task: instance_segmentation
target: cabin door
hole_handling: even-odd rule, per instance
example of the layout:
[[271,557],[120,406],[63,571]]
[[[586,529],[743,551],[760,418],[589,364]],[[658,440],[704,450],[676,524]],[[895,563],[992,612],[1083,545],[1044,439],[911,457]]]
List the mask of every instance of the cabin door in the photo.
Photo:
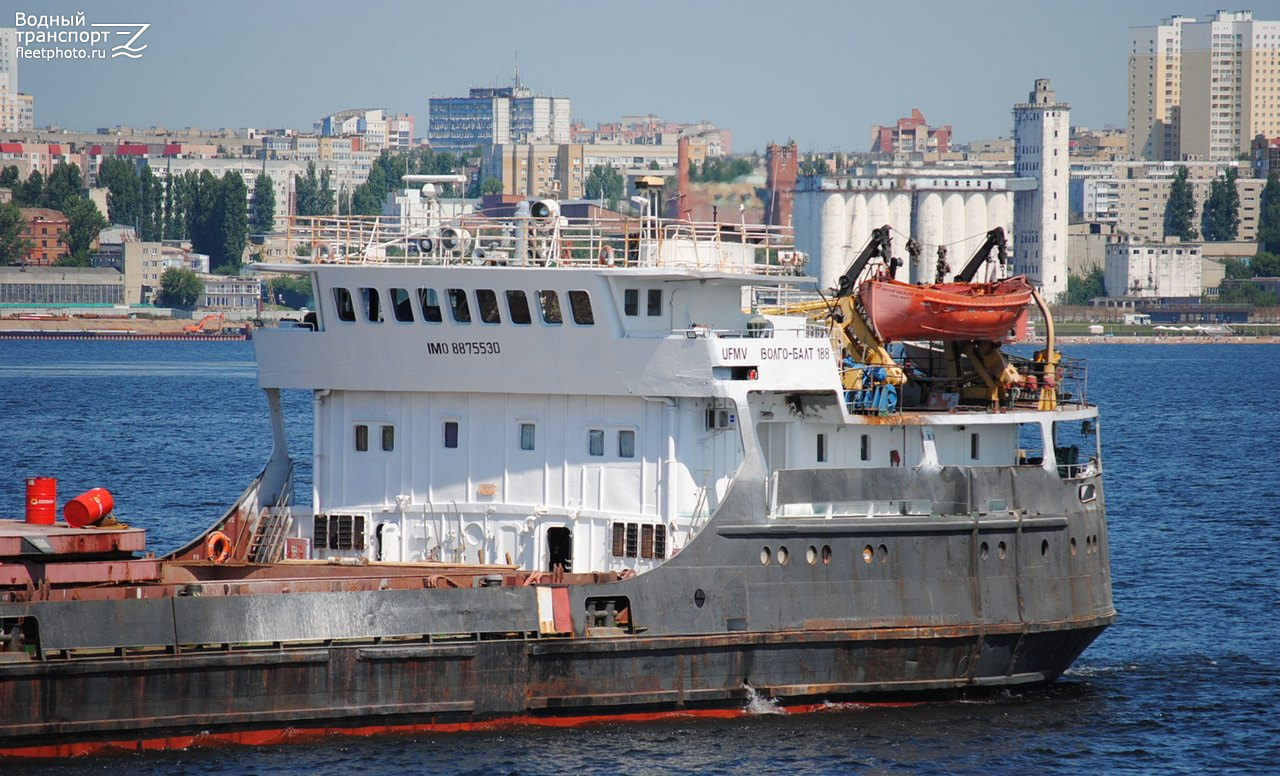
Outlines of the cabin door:
[[554,571],[558,566],[567,571],[572,571],[572,531],[566,527],[552,527],[547,529],[546,540],[548,552],[548,571]]

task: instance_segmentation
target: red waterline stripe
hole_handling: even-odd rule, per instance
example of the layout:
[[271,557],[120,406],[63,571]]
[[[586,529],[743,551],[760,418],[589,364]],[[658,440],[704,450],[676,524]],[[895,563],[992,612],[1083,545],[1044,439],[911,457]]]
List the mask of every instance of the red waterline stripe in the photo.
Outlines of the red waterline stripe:
[[[351,727],[283,728],[264,730],[224,732],[139,739],[40,745],[27,747],[0,748],[0,757],[29,758],[66,758],[122,752],[173,750],[220,743],[243,746],[261,746],[308,742],[330,737],[363,737],[421,732],[449,733],[498,730],[526,726],[554,728],[569,728],[608,722],[632,722],[639,723],[681,718],[732,719],[756,715],[744,708],[729,709],[698,709],[556,717],[517,716],[478,722],[432,723]],[[917,702],[839,703],[801,704],[777,707],[789,714],[806,714],[826,711],[865,708],[899,708],[921,705]]]

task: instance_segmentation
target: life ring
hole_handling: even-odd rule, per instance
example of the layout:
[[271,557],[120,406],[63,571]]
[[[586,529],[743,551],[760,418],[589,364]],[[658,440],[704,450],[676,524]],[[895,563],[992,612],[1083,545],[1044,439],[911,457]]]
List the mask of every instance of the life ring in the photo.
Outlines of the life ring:
[[224,533],[220,531],[215,531],[208,536],[206,543],[206,554],[209,561],[219,564],[224,563],[230,558],[232,545],[228,536]]

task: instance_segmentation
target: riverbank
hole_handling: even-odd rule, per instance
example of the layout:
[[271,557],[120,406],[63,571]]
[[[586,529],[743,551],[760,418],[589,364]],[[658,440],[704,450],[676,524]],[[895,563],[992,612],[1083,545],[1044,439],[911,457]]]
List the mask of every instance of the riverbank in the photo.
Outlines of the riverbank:
[[249,330],[239,325],[224,327],[222,331],[191,333],[184,331],[185,326],[191,325],[192,321],[179,319],[121,318],[0,318],[0,339],[102,339],[107,340],[126,339],[171,341],[182,340],[232,341],[247,339]]
[[[1068,345],[1150,344],[1163,345],[1204,344],[1280,344],[1280,336],[1274,335],[1250,336],[1241,335],[1223,336],[1158,336],[1152,335],[1100,336],[1096,335],[1080,336],[1057,336],[1054,343]],[[1044,339],[1035,339],[1033,343],[1043,344]]]

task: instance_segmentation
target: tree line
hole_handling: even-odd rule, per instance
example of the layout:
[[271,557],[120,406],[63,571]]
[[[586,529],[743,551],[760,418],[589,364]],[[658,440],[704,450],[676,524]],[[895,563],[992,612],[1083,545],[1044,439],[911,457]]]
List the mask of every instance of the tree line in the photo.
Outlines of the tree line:
[[1237,185],[1238,171],[1233,167],[1228,169],[1223,177],[1215,178],[1210,185],[1210,192],[1201,211],[1197,214],[1187,168],[1180,165],[1175,173],[1165,211],[1165,234],[1186,241],[1198,240],[1202,233],[1204,241],[1210,242],[1233,241],[1237,239],[1240,223],[1239,211],[1240,203]]
[[46,178],[37,170],[33,170],[25,181],[21,181],[18,167],[11,165],[0,170],[0,187],[9,188],[12,193],[11,201],[0,206],[0,265],[19,265],[34,246],[23,233],[27,227],[20,208],[46,208],[62,212],[68,223],[66,229],[58,234],[58,239],[68,247],[68,253],[57,261],[58,266],[89,266],[89,256],[93,243],[108,223],[94,203],[83,194],[85,190],[79,166],[60,161]]

